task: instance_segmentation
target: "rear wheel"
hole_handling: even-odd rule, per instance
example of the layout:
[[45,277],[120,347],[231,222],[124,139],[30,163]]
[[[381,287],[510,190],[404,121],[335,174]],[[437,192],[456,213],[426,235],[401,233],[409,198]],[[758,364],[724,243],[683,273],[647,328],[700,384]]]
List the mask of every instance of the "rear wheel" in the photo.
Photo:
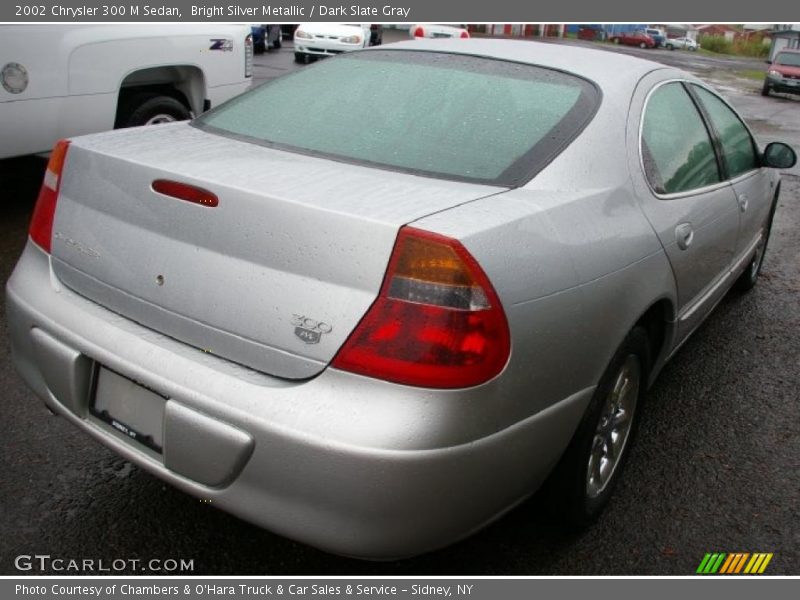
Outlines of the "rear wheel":
[[553,509],[569,526],[580,527],[588,525],[598,517],[609,500],[625,465],[637,429],[648,378],[650,359],[650,345],[646,330],[637,326],[627,336],[615,354],[601,380],[570,444],[548,484]]
[[185,105],[174,97],[152,93],[137,94],[125,101],[118,114],[116,127],[120,128],[160,124],[190,119],[192,114]]

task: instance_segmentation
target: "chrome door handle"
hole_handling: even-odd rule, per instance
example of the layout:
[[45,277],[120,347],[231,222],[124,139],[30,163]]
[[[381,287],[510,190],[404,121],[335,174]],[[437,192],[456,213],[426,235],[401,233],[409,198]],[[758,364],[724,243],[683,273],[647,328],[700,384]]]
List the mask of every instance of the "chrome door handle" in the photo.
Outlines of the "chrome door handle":
[[678,247],[682,250],[687,250],[693,241],[694,233],[693,229],[690,223],[681,223],[676,227],[675,232],[676,240]]
[[747,209],[749,204],[748,197],[743,194],[739,196],[738,200],[741,212],[746,212]]

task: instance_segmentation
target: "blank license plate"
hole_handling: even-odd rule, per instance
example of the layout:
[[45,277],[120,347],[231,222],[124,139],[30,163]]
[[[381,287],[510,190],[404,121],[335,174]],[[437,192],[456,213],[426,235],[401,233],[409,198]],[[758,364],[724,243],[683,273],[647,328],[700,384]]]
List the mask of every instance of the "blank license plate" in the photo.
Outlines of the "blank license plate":
[[162,453],[163,441],[163,421],[166,398],[104,367],[100,367],[97,374],[94,398],[90,410],[93,415],[108,424],[118,432],[158,453]]

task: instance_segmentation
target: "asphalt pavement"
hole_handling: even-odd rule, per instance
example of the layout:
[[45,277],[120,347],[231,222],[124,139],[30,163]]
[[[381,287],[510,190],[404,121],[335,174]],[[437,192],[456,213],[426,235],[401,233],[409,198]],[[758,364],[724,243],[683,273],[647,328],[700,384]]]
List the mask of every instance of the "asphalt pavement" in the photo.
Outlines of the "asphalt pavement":
[[[536,496],[476,535],[444,550],[400,562],[369,563],[332,556],[251,526],[169,486],[123,460],[61,419],[51,416],[17,376],[11,364],[4,320],[0,320],[0,575],[40,574],[38,570],[21,572],[15,568],[15,556],[41,554],[70,559],[193,559],[195,574],[337,575],[466,574],[481,575],[692,574],[706,552],[774,552],[767,574],[800,574],[800,315],[800,177],[787,174],[759,285],[750,294],[730,294],[666,367],[649,394],[637,443],[611,505],[594,526],[580,533],[567,533],[556,526],[544,511],[542,498]],[[39,158],[0,161],[0,281],[6,281],[25,242],[27,225],[45,163]],[[762,139],[783,139],[800,148],[800,100],[782,97],[762,98],[754,87],[725,76],[725,68],[711,63],[706,74],[712,81],[719,71],[732,88],[724,93],[753,123]],[[256,57],[256,79],[261,82],[296,68],[290,46]],[[700,56],[652,50],[650,57],[669,56],[671,60],[704,61]]]

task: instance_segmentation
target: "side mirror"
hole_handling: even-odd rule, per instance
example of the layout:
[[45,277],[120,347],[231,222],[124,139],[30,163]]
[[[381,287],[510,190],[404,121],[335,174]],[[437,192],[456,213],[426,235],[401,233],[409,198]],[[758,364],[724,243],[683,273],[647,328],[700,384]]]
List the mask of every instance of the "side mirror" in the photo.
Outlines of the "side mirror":
[[768,168],[787,169],[793,167],[797,161],[797,157],[795,152],[789,145],[779,142],[772,142],[767,145],[762,156],[762,164]]

